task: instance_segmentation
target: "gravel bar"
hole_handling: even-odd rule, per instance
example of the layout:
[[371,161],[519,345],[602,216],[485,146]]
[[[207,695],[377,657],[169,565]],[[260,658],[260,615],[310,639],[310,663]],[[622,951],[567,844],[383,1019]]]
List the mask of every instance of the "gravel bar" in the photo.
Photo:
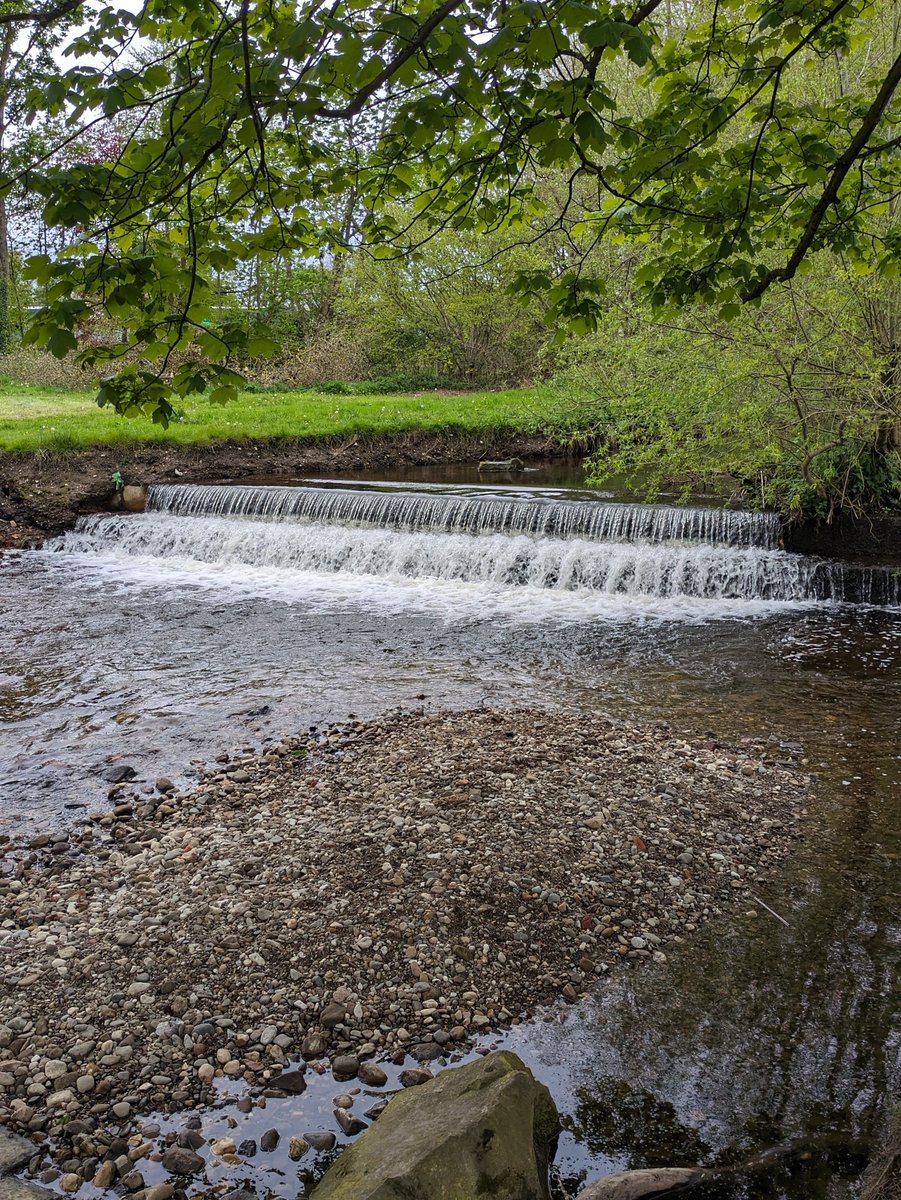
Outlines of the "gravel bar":
[[518,1023],[546,1003],[578,1000],[613,970],[673,955],[708,918],[751,905],[758,878],[773,871],[799,836],[812,783],[792,748],[745,738],[734,744],[677,735],[664,723],[638,726],[593,713],[485,710],[394,714],[375,722],[350,721],[258,753],[223,755],[192,790],[178,793],[166,779],[132,794],[113,788],[114,809],[73,832],[0,845],[0,1123],[40,1140],[74,1127],[96,1154],[70,1161],[63,1189],[75,1192],[105,1158],[93,1135],[100,1127],[125,1129],[137,1113],[176,1111],[212,1102],[222,1078],[289,1092],[302,1089],[304,1064],[330,1062],[336,1077],[378,1076],[375,1058],[428,1063],[484,1033]]

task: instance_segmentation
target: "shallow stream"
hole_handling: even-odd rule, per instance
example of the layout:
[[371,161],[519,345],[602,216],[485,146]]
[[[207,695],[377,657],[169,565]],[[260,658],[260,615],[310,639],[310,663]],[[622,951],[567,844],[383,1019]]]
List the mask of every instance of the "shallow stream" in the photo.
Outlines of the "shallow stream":
[[[618,1167],[711,1162],[834,1130],[871,1134],[898,1084],[901,1041],[896,1020],[901,682],[901,612],[895,607],[837,603],[819,596],[847,576],[780,550],[766,528],[705,517],[691,528],[609,512],[589,529],[573,507],[600,505],[550,479],[531,494],[519,478],[492,484],[442,476],[403,480],[418,515],[384,518],[383,486],[356,486],[356,501],[322,500],[355,485],[321,486],[298,517],[297,498],[257,491],[239,514],[211,496],[187,516],[188,499],[164,488],[145,515],[92,518],[48,550],[7,555],[0,563],[0,830],[49,826],[104,805],[112,768],[131,764],[149,787],[160,774],[185,782],[195,761],[341,717],[374,715],[394,706],[546,705],[596,708],[612,715],[668,720],[677,728],[800,743],[821,780],[808,838],[782,878],[768,880],[757,914],[711,925],[670,962],[624,970],[598,997],[511,1033],[507,1040],[549,1085],[567,1119],[556,1168],[568,1185]],[[734,1193],[762,1199],[853,1196],[855,1184],[823,1162],[793,1179],[783,1173]],[[448,522],[447,505],[471,502],[467,517]],[[325,1103],[314,1087],[294,1105]],[[544,505],[543,513],[511,516],[525,504]]]

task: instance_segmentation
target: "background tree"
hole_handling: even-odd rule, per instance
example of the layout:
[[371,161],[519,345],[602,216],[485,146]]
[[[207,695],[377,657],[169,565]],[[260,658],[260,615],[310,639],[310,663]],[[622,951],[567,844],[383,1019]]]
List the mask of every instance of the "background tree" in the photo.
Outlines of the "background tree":
[[[356,237],[377,253],[411,252],[441,228],[504,229],[530,220],[542,206],[535,179],[544,168],[561,173],[575,191],[595,193],[581,225],[591,240],[612,235],[640,240],[649,250],[638,281],[656,305],[702,300],[728,316],[797,272],[816,249],[831,248],[867,268],[895,269],[899,234],[883,221],[899,187],[896,89],[901,78],[901,57],[890,45],[846,73],[845,90],[827,103],[805,100],[797,78],[809,65],[848,59],[885,24],[885,9],[871,0],[714,0],[671,13],[657,0],[627,8],[605,3],[474,0],[408,0],[401,4],[274,4],[269,0],[222,4],[201,0],[177,10],[166,0],[149,0],[134,14],[104,4],[81,13],[84,26],[68,47],[79,63],[31,95],[35,111],[63,114],[73,140],[115,113],[130,113],[135,131],[113,161],[60,167],[37,162],[17,178],[44,198],[46,222],[79,231],[79,251],[61,260],[34,259],[28,270],[50,290],[31,336],[57,354],[74,349],[86,312],[99,307],[127,331],[125,349],[140,350],[146,365],[129,362],[100,396],[124,411],[138,406],[165,421],[174,397],[210,385],[225,399],[235,386],[229,356],[248,345],[240,326],[215,321],[216,276],[262,256],[339,250],[347,231],[335,217],[334,198],[354,193]],[[578,265],[557,277],[544,268],[525,271],[518,284],[548,301],[557,319],[588,329],[596,319],[603,282]],[[174,352],[190,343],[205,359],[170,372]],[[127,52],[138,40],[159,50],[131,61]],[[4,23],[26,23],[34,14],[23,9]],[[639,88],[646,99],[639,113],[632,100]],[[413,224],[397,214],[413,208]]]

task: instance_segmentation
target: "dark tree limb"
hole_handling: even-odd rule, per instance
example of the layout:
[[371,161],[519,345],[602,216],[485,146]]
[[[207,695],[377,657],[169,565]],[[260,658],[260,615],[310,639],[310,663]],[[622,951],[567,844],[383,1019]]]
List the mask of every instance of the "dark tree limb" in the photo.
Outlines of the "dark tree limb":
[[422,24],[415,35],[404,48],[395,55],[369,84],[359,90],[352,101],[342,108],[320,107],[315,115],[337,119],[347,119],[359,114],[367,102],[384,84],[388,82],[409,59],[423,48],[431,34],[453,11],[461,6],[463,0],[446,0],[443,4]]
[[793,278],[812,245],[831,205],[835,202],[844,179],[861,156],[877,127],[901,80],[901,53],[892,65],[861,125],[843,153],[836,162],[820,197],[812,211],[800,239],[784,267],[770,269],[749,289],[741,295],[744,302],[758,299],[774,282],[783,282]]
[[42,28],[52,25],[77,12],[84,5],[84,0],[63,0],[58,4],[46,9],[29,9],[18,11],[0,13],[0,25],[28,25],[32,24]]

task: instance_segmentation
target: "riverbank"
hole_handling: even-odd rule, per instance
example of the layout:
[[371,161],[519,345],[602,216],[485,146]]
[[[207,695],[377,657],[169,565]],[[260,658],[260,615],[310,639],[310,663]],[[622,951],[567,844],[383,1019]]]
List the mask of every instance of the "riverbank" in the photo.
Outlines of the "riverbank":
[[213,1101],[220,1080],[302,1091],[304,1062],[329,1061],[337,1078],[355,1078],[362,1064],[385,1055],[397,1063],[435,1060],[482,1034],[515,1024],[544,1004],[577,999],[619,968],[690,953],[691,936],[702,924],[725,911],[758,909],[757,879],[776,868],[800,835],[811,781],[790,754],[749,738],[732,748],[714,739],[679,738],[663,725],[639,726],[590,714],[479,711],[411,715],[345,726],[211,765],[195,790],[179,794],[164,780],[137,790],[113,784],[111,813],[55,841],[46,834],[25,847],[8,844],[0,886],[0,941],[9,1000],[0,1030],[0,1120],[15,1130],[51,1140],[57,1165],[67,1163],[73,1192],[100,1166],[96,1149],[85,1148],[97,1130],[126,1131],[136,1114],[189,1108]]
[[397,434],[348,436],[307,440],[292,438],[234,441],[188,446],[154,442],[92,447],[64,452],[48,450],[24,454],[0,454],[0,549],[24,547],[71,528],[79,515],[109,509],[114,494],[113,473],[119,470],[126,483],[208,482],[236,480],[254,476],[288,476],[314,472],[333,472],[470,462],[484,458],[561,457],[570,452],[555,436],[506,429],[480,432],[420,429]]

